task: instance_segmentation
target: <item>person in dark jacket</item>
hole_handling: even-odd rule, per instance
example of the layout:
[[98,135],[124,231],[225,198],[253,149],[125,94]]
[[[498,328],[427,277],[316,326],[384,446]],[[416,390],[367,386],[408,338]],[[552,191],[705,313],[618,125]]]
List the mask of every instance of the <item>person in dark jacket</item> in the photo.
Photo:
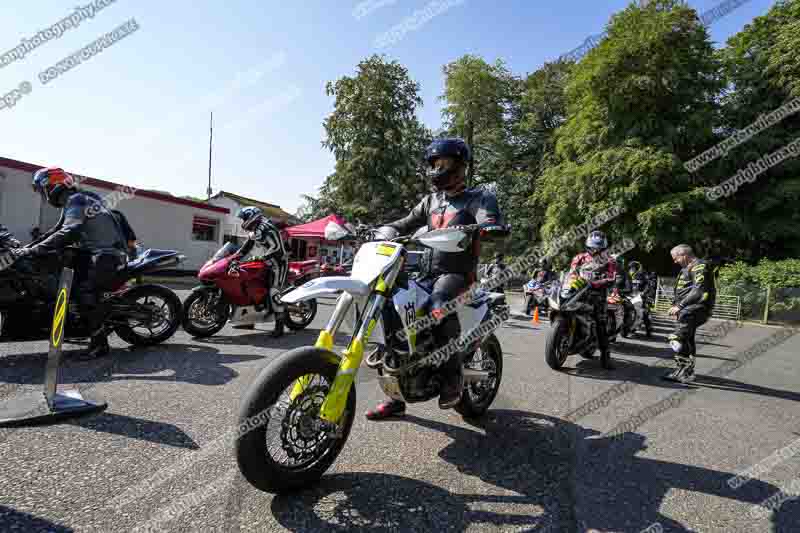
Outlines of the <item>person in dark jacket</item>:
[[125,239],[128,251],[128,256],[130,260],[134,260],[137,255],[136,246],[138,238],[129,223],[125,215],[120,210],[112,209],[111,211],[118,223]]
[[[426,160],[430,167],[428,174],[436,191],[426,197],[405,217],[379,228],[377,233],[387,240],[427,225],[430,230],[462,225],[485,224],[487,228],[480,233],[492,237],[502,237],[506,235],[503,219],[494,194],[478,189],[467,189],[465,181],[466,166],[471,159],[471,150],[463,140],[458,138],[437,139],[426,149]],[[477,280],[477,269],[480,252],[480,239],[476,238],[469,249],[459,252],[445,252],[432,249],[430,262],[431,284],[430,314],[440,323],[433,330],[437,343],[441,346],[460,335],[460,327],[456,314],[446,314],[445,304],[459,295]],[[464,353],[456,353],[442,366],[445,382],[442,386],[439,401],[440,408],[447,409],[454,407],[460,401],[463,387],[462,361]],[[388,399],[366,413],[367,419],[380,419],[405,413],[405,402]]]
[[107,339],[108,332],[103,327],[106,310],[102,300],[102,293],[111,289],[119,271],[125,267],[127,261],[125,240],[113,215],[105,206],[101,197],[93,192],[79,190],[73,177],[60,168],[42,168],[33,174],[33,188],[48,204],[62,209],[58,223],[30,245],[13,250],[17,257],[39,258],[48,255],[61,256],[68,246],[76,248],[76,291],[78,303],[85,315],[91,336],[90,346],[80,357],[84,359],[92,359],[109,354],[110,349]]
[[641,293],[643,302],[642,310],[643,314],[643,320],[648,338],[652,336],[652,325],[650,313],[652,306],[654,302],[652,298],[653,292],[651,277],[644,271],[640,261],[632,261],[629,265],[628,274],[631,290]]
[[673,351],[676,364],[675,370],[663,377],[667,380],[683,383],[693,382],[696,351],[695,336],[696,330],[710,318],[716,299],[716,289],[713,275],[707,261],[697,258],[689,245],[681,244],[671,250],[672,260],[682,268],[677,280],[673,302],[668,314],[675,317],[678,323],[675,330],[668,338]]

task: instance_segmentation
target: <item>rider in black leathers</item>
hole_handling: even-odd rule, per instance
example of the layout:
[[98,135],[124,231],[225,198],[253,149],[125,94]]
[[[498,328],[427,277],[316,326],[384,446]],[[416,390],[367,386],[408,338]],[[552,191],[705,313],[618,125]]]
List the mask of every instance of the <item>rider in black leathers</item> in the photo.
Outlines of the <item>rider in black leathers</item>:
[[629,266],[628,271],[628,277],[630,281],[630,286],[631,290],[639,292],[642,296],[643,303],[642,307],[643,317],[646,333],[648,337],[652,337],[652,325],[650,313],[651,307],[654,303],[652,299],[653,289],[650,276],[644,271],[639,261],[632,261]]
[[72,245],[77,251],[75,258],[76,291],[78,303],[85,315],[91,336],[90,347],[79,356],[84,359],[92,359],[109,354],[110,349],[107,338],[108,333],[103,326],[107,308],[103,302],[102,293],[110,289],[119,271],[125,268],[127,261],[127,244],[115,218],[105,206],[101,197],[93,192],[80,190],[74,178],[59,168],[44,168],[35,172],[33,178],[33,188],[48,204],[63,209],[58,223],[39,238],[24,248],[14,249],[13,253],[19,258],[23,257],[40,258],[46,255],[62,257],[64,249]]
[[[498,228],[487,233],[492,237],[505,236],[502,216],[494,194],[478,189],[466,189],[465,178],[465,168],[471,157],[471,150],[461,138],[436,140],[426,150],[426,160],[430,166],[429,175],[437,192],[427,196],[404,218],[391,223],[379,229],[378,233],[385,238],[392,238],[401,234],[409,234],[419,227],[426,226],[431,229],[473,224],[489,224]],[[480,239],[474,239],[471,248],[461,252],[443,252],[433,249],[431,259],[432,288],[430,310],[432,316],[441,322],[433,329],[438,344],[443,345],[460,334],[460,327],[456,315],[445,313],[444,305],[464,291],[477,280]],[[445,380],[440,393],[439,404],[442,409],[452,408],[459,402],[463,388],[462,360],[464,353],[457,353],[442,366]],[[368,419],[378,419],[405,413],[405,403],[388,399],[366,413]]]

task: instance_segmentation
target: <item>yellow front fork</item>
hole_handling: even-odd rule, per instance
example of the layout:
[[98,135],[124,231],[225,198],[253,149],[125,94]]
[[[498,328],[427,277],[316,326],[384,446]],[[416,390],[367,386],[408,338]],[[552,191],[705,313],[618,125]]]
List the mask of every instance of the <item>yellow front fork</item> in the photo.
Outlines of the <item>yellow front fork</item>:
[[[303,391],[309,384],[312,377],[311,375],[306,375],[298,378],[290,394],[290,400],[294,401]],[[315,347],[331,351],[333,351],[333,338],[329,331],[325,330],[322,330],[319,335],[318,339],[315,344]]]
[[[353,384],[358,370],[362,362],[364,353],[364,345],[369,339],[373,330],[377,323],[376,315],[385,299],[383,295],[377,293],[365,313],[365,317],[370,317],[368,323],[363,323],[359,329],[354,335],[349,346],[342,354],[334,381],[320,409],[320,418],[331,423],[338,423],[345,409],[350,388]],[[315,347],[333,352],[333,338],[328,329],[321,331]],[[297,379],[290,395],[292,401],[299,396],[308,385],[313,376],[305,375]],[[378,280],[377,286],[385,291],[388,285],[381,276]]]

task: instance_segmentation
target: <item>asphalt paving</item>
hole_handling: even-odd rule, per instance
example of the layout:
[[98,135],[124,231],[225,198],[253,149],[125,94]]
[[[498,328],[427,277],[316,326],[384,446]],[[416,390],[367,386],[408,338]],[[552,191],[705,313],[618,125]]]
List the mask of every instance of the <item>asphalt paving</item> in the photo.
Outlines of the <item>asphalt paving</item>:
[[[747,325],[715,338],[713,321],[702,328],[711,335],[698,347],[697,380],[692,388],[659,380],[671,363],[666,338],[671,322],[659,318],[654,338],[619,338],[612,349],[616,370],[604,371],[597,361],[571,357],[560,373],[547,367],[543,353],[548,324],[517,314],[496,332],[505,353],[501,390],[486,418],[469,421],[430,402],[410,405],[404,419],[370,423],[362,413],[383,397],[372,370],[362,367],[357,384],[358,414],[343,452],[316,488],[277,498],[251,487],[239,473],[226,435],[236,426],[240,398],[264,366],[290,348],[312,344],[334,307],[326,300],[310,328],[273,340],[268,323],[253,331],[226,328],[210,339],[194,340],[181,330],[163,346],[132,350],[112,336],[113,355],[102,361],[81,362],[69,357],[76,345],[65,348],[61,382],[110,405],[101,415],[48,426],[0,429],[0,531],[30,532],[217,531],[462,531],[633,532],[678,531],[727,532],[800,531],[800,453],[800,340],[795,336],[760,352],[758,348],[782,329]],[[41,388],[48,346],[45,342],[0,345],[0,402]],[[730,481],[750,468],[745,484]],[[335,339],[340,350],[347,339],[344,334]],[[513,294],[512,305],[518,309],[522,302]]]

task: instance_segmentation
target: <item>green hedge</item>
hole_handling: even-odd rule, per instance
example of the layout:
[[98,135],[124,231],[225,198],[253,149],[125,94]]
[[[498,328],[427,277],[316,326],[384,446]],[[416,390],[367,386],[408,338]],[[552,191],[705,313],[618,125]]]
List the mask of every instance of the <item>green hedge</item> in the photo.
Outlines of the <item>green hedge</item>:
[[719,273],[719,282],[721,286],[725,286],[740,283],[762,287],[800,288],[800,259],[791,259],[776,261],[762,259],[757,265],[752,266],[740,261],[733,264],[722,267]]

